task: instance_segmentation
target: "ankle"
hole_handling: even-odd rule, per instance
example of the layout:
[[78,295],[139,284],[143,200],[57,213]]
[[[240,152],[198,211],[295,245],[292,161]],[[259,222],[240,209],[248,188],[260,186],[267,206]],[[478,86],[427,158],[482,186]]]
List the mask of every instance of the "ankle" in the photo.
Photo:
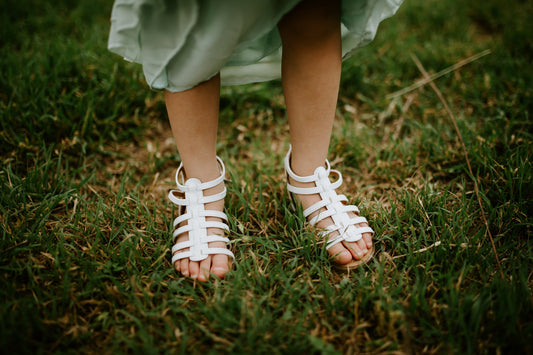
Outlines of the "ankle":
[[[296,180],[289,176],[288,178],[288,182],[292,185],[296,187],[302,187],[307,188],[314,187],[317,185],[313,182],[301,182]],[[311,175],[313,174],[309,174],[307,175]],[[298,195],[299,197],[299,194],[295,194]]]
[[327,152],[328,150],[327,146],[322,147],[322,145],[318,146],[299,144],[295,146],[291,146],[289,151],[290,157],[290,161],[289,161],[292,172],[301,177],[309,176],[313,175],[316,169],[321,166],[326,167]]
[[[216,166],[216,170],[205,169],[205,172],[195,174],[191,176],[185,174],[185,181],[186,181],[192,178],[195,178],[199,180],[203,183],[209,182],[215,180],[221,176],[221,172],[218,166]],[[223,179],[221,182],[214,186],[203,190],[203,197],[211,196],[222,192],[225,188],[225,183]],[[205,203],[206,210],[207,209],[222,211],[224,207],[224,199],[223,199],[212,202]]]
[[293,154],[290,160],[290,166],[292,171],[297,175],[302,177],[309,176],[313,175],[316,169],[321,166],[325,166],[325,159],[320,158],[303,156],[303,157],[296,156]]
[[221,170],[216,158],[214,159],[198,159],[190,161],[183,160],[184,176],[185,181],[189,179],[194,178],[199,179],[203,183],[217,179],[221,174]]

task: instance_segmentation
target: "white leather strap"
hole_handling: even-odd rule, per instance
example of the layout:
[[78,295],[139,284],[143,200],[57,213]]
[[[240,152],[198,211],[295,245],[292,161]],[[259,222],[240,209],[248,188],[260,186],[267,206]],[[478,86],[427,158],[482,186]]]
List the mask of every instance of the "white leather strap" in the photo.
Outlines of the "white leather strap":
[[181,259],[188,258],[192,261],[200,261],[206,259],[209,255],[216,254],[223,254],[228,256],[234,259],[234,254],[230,250],[223,248],[208,248],[206,249],[200,249],[199,253],[196,253],[201,256],[198,256],[190,251],[182,252],[174,254],[172,258],[172,264]]
[[[304,176],[304,177],[296,175],[292,170],[290,166],[290,157],[292,150],[292,145],[289,145],[289,150],[285,157],[284,162],[285,170],[288,175],[295,181],[303,183],[314,182],[315,177],[314,175],[308,176]],[[326,158],[326,166],[325,170],[329,176],[330,168],[330,164],[328,160]]]
[[[172,247],[172,252],[174,253],[182,249],[188,248],[194,245],[194,242],[190,240],[186,241],[185,241],[177,243]],[[209,243],[212,242],[218,242],[216,241],[223,242],[229,242],[229,240],[227,237],[223,237],[218,235],[212,235],[205,238],[205,241]]]
[[[227,221],[227,217],[225,213],[219,211],[209,210],[205,210],[200,213],[201,216],[208,217],[215,217],[220,218],[226,221]],[[179,216],[174,220],[173,224],[174,230],[180,223],[184,222],[192,217],[191,213],[186,213]]]

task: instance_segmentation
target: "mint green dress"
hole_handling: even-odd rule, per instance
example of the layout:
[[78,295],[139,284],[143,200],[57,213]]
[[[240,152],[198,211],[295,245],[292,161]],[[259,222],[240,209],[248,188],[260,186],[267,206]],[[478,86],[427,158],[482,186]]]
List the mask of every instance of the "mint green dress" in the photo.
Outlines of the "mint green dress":
[[[108,44],[109,50],[122,56],[127,60],[141,64],[148,84],[154,89],[166,89],[173,92],[183,91],[193,87],[220,72],[222,85],[233,85],[272,80],[281,77],[281,41],[277,26],[278,21],[297,4],[300,0],[115,0],[111,17],[111,26]],[[380,21],[393,15],[403,0],[343,0],[341,21],[343,58],[347,58],[358,48],[373,40]]]

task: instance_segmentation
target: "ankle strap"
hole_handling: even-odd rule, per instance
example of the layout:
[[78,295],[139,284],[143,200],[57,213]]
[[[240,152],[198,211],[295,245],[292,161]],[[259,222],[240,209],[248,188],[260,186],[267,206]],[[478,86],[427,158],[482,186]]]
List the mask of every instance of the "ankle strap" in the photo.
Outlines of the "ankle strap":
[[[197,189],[201,190],[205,190],[216,186],[223,182],[225,177],[225,165],[220,157],[216,156],[217,161],[220,167],[220,176],[213,180],[205,182],[206,183],[201,183]],[[180,176],[184,175],[184,170],[183,163],[181,163],[176,172],[175,179],[177,185],[179,190],[186,193],[189,189],[185,184],[180,183]]]
[[[289,145],[289,149],[285,157],[284,161],[285,169],[287,173],[293,180],[301,183],[305,183],[312,182],[316,181],[316,177],[315,174],[307,176],[300,176],[293,172],[290,165],[290,158],[292,150],[292,145]],[[326,159],[325,161],[326,165],[325,169],[326,173],[326,176],[330,174],[331,168],[329,161]]]

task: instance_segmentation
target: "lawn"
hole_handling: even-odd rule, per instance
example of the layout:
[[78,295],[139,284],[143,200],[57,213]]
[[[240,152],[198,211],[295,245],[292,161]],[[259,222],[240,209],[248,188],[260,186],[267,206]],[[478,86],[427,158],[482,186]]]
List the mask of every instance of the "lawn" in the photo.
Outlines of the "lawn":
[[533,58],[531,1],[467,1],[407,0],[396,16],[383,22],[375,41],[344,62],[340,98],[329,158],[344,174],[346,194],[359,205],[376,231],[377,257],[368,265],[348,274],[334,270],[325,250],[290,207],[282,169],[282,158],[288,146],[288,128],[280,81],[222,89],[218,153],[226,163],[231,179],[225,210],[231,218],[231,240],[237,263],[226,279],[200,284],[179,276],[170,264],[172,205],[167,198],[179,160],[167,120],[162,93],[148,90],[140,67],[106,51],[111,0],[66,1],[7,0],[0,15],[0,347],[4,353],[400,353],[532,353],[533,332],[533,218],[533,126],[532,119]]

